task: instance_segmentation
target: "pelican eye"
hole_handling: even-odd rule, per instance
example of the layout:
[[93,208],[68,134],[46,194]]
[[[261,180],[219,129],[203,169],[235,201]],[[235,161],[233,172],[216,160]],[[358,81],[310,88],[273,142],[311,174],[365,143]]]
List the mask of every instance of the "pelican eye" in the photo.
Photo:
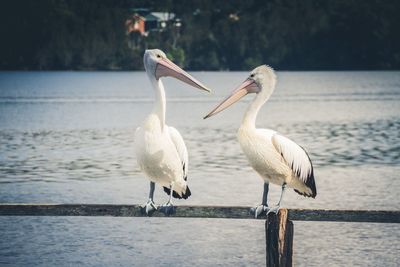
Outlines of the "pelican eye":
[[256,75],[252,74],[250,76],[251,78],[255,78],[253,77]]
[[158,53],[157,58],[161,58],[161,55],[159,54]]

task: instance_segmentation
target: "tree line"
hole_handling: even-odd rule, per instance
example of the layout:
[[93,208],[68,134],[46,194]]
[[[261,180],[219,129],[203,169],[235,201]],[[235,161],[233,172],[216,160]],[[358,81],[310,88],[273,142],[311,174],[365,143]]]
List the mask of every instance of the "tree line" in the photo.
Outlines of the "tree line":
[[[0,28],[0,70],[138,70],[143,68],[142,57],[144,50],[148,48],[160,48],[179,64],[188,69],[195,70],[247,70],[261,64],[268,64],[277,69],[292,70],[344,70],[367,69],[400,69],[400,15],[400,1],[392,0],[326,0],[272,0],[268,1],[254,0],[239,1],[205,0],[186,1],[182,0],[168,0],[164,1],[150,0],[102,0],[7,0],[1,2],[0,15],[1,19]],[[181,20],[182,26],[178,28],[169,25],[162,31],[150,32],[148,36],[126,33],[125,22],[132,13],[132,8],[147,8],[152,11],[163,12],[174,12]],[[135,47],[129,44],[135,40]]]

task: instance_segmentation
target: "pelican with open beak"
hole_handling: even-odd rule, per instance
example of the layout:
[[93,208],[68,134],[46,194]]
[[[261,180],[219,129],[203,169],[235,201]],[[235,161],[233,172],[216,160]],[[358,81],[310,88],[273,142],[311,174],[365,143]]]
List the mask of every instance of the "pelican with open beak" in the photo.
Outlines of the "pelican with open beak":
[[150,190],[148,202],[142,206],[142,210],[145,214],[149,215],[158,208],[153,200],[155,187],[155,183],[161,185],[169,196],[169,200],[165,204],[160,206],[160,210],[167,215],[172,214],[175,210],[172,201],[172,197],[180,199],[187,199],[191,194],[188,184],[187,178],[188,170],[188,154],[186,146],[182,137],[178,131],[174,128],[166,125],[165,121],[166,105],[165,92],[163,84],[161,80],[162,77],[173,77],[193,87],[209,92],[209,89],[166,57],[165,53],[157,49],[146,50],[144,57],[144,64],[146,72],[154,90],[156,98],[153,109],[135,133],[135,151],[138,164],[141,170],[150,179]]
[[[243,83],[239,86],[223,101],[218,105],[208,114],[204,118],[208,118],[224,110],[248,94],[255,94],[255,97],[247,109],[237,134],[240,145],[249,162],[252,167],[260,176],[264,182],[264,189],[262,203],[251,210],[256,218],[263,212],[278,212],[286,186],[293,188],[294,191],[304,196],[315,198],[317,194],[312,163],[306,151],[300,146],[291,140],[273,130],[267,129],[256,129],[255,124],[256,118],[259,111],[262,106],[270,97],[274,90],[276,82],[276,76],[272,68],[263,65],[254,69]],[[273,207],[268,207],[267,200],[269,187],[269,183],[273,183],[282,187],[281,195],[278,204]]]

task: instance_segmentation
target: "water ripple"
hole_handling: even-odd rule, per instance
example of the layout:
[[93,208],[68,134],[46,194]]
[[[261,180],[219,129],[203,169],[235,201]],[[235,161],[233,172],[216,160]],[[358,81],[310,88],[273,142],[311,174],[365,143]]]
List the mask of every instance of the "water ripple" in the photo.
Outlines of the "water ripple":
[[[133,146],[134,127],[119,129],[51,131],[22,131],[0,130],[0,183],[40,180],[48,182],[61,181],[67,179],[85,180],[90,179],[108,179],[114,177],[130,176],[139,172],[136,163]],[[277,129],[282,133],[306,148],[316,167],[321,166],[354,166],[370,164],[400,165],[400,119],[380,120],[372,122],[340,123],[327,123],[315,122],[271,125],[271,129]],[[191,168],[201,168],[210,173],[220,172],[224,169],[240,170],[249,167],[236,139],[236,129],[232,127],[225,128],[187,127],[180,130],[186,141],[190,154]]]

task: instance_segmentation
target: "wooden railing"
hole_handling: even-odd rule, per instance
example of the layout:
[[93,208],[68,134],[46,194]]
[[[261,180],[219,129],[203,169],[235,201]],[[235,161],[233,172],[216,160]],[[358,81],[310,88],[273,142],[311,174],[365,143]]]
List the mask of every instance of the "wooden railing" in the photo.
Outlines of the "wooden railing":
[[[294,230],[292,221],[325,221],[348,222],[392,223],[400,223],[400,211],[366,210],[333,210],[281,209],[277,215],[272,213],[267,216],[263,215],[256,219],[265,220],[266,244],[266,266],[292,266],[293,242],[293,236]],[[88,204],[0,204],[0,216],[103,216],[126,217],[145,217],[139,205]],[[250,207],[205,206],[178,206],[175,213],[167,217],[205,218],[248,219],[254,219],[254,216],[249,213]],[[157,211],[152,214],[153,217],[166,217],[163,213]]]

